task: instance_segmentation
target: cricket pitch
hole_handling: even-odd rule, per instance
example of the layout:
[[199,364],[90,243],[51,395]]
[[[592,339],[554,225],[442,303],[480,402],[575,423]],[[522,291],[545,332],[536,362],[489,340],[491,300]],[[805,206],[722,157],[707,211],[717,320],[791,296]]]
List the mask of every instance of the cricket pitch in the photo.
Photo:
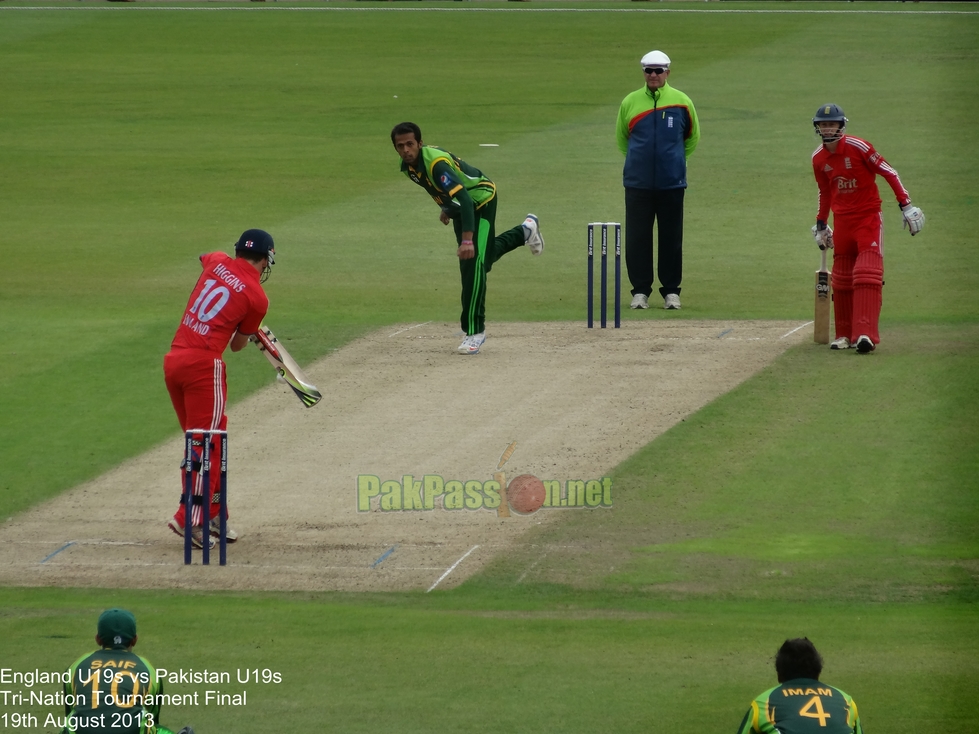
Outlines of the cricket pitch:
[[[212,566],[183,565],[183,541],[166,527],[180,496],[181,433],[151,451],[0,525],[0,584],[33,586],[117,586],[145,588],[383,591],[451,589],[515,543],[534,524],[560,521],[563,510],[545,508],[526,516],[499,517],[491,508],[444,510],[440,496],[431,509],[398,509],[382,509],[380,494],[358,511],[358,476],[399,483],[407,476],[486,483],[492,480],[505,450],[514,447],[502,470],[510,479],[522,473],[553,480],[597,480],[664,431],[757,372],[788,347],[812,340],[802,322],[626,320],[621,329],[587,329],[581,322],[490,324],[487,342],[478,356],[458,356],[459,330],[449,323],[403,324],[380,329],[309,366],[307,374],[325,396],[313,409],[304,409],[285,385],[273,384],[229,410],[229,522],[242,537],[228,548],[228,566],[217,566],[217,547],[211,554]],[[610,507],[574,511],[615,512],[613,487]]]

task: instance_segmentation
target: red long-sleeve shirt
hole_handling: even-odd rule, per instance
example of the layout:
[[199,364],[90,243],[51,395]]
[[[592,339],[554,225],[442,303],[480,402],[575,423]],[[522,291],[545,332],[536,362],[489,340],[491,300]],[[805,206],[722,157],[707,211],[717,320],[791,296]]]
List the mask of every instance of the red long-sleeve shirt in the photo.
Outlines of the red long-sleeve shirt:
[[890,166],[868,141],[844,134],[837,145],[836,152],[832,153],[823,145],[816,149],[812,156],[813,169],[819,192],[817,220],[826,221],[831,210],[836,216],[876,212],[880,212],[881,200],[876,181],[877,174],[884,177],[896,196],[899,205],[903,206],[910,203],[910,196],[902,183],[896,170]]

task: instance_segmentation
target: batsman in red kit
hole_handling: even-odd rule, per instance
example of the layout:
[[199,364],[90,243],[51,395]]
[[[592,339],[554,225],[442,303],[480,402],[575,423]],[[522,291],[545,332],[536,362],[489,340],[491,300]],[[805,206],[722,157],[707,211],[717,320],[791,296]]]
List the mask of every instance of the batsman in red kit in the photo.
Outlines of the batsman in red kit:
[[[897,173],[867,141],[845,134],[847,119],[839,105],[827,104],[820,107],[812,121],[822,144],[812,155],[813,169],[819,192],[817,217],[812,232],[820,249],[833,248],[832,286],[836,337],[831,345],[831,349],[847,349],[852,346],[861,354],[873,352],[880,341],[878,325],[882,299],[884,252],[881,200],[876,181],[878,175],[884,177],[894,193],[902,212],[905,226],[914,237],[923,227],[925,219],[921,210],[914,206]],[[827,224],[830,210],[833,214],[833,228]]]
[[[274,262],[274,241],[268,233],[257,228],[244,231],[235,245],[235,259],[222,252],[200,255],[203,271],[191,295],[168,354],[163,358],[166,385],[183,431],[194,429],[226,430],[227,422],[225,411],[227,387],[223,353],[229,345],[233,352],[241,351],[258,330],[268,310],[268,300],[261,284],[267,280]],[[200,455],[195,448],[193,481],[192,540],[195,547],[202,547],[205,537],[212,546],[211,536],[219,533],[218,500],[219,471],[210,472],[210,486],[205,490],[199,470]],[[168,525],[173,532],[184,536],[185,507],[182,494],[180,506]],[[220,462],[220,444],[216,442],[211,446],[212,465]],[[228,526],[227,541],[234,542],[239,536]]]

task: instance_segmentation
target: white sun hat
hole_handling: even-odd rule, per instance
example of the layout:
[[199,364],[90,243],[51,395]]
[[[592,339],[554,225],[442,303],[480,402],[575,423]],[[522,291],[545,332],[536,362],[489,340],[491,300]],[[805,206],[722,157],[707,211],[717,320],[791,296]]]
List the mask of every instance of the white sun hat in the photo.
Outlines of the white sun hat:
[[663,52],[658,50],[654,50],[643,56],[640,62],[642,67],[664,67],[669,68],[671,62],[669,57]]

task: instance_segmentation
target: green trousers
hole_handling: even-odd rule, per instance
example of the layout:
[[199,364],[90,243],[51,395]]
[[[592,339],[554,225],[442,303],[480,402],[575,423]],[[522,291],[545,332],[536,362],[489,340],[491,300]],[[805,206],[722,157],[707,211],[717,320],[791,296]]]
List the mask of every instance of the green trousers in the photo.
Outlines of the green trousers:
[[[507,253],[526,244],[522,224],[495,236],[495,220],[498,197],[495,197],[475,212],[476,219],[473,237],[475,252],[475,258],[459,261],[462,284],[461,311],[461,327],[467,335],[482,333],[485,329],[485,304],[487,275],[495,262]],[[453,222],[457,243],[461,243],[461,218],[454,218]]]

